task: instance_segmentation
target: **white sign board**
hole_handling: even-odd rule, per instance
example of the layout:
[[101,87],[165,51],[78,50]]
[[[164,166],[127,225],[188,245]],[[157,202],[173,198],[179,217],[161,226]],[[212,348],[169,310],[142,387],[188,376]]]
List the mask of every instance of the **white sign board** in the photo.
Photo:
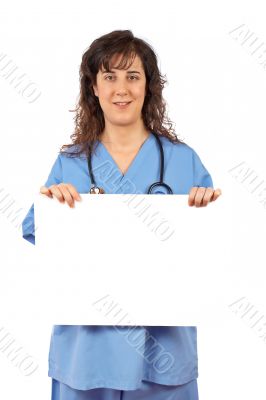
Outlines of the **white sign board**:
[[40,260],[39,275],[40,282],[45,282],[40,289],[40,296],[45,296],[51,318],[52,324],[110,325],[196,325],[203,319],[209,320],[217,310],[225,289],[229,284],[224,266],[225,260],[229,253],[230,237],[224,237],[225,228],[220,226],[227,223],[223,210],[223,203],[220,198],[206,207],[188,207],[188,195],[128,195],[124,194],[94,195],[82,195],[82,202],[75,202],[75,209],[43,195],[38,195],[35,202],[36,248]]

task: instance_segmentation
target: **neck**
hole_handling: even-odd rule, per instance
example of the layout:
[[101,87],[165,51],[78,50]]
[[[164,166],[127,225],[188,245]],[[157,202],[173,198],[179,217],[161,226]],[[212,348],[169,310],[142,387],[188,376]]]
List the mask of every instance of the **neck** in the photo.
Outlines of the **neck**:
[[116,126],[110,125],[105,127],[104,131],[101,134],[99,138],[100,141],[107,144],[117,150],[122,150],[131,149],[138,146],[146,140],[150,133],[144,126],[134,126],[130,127],[124,126]]

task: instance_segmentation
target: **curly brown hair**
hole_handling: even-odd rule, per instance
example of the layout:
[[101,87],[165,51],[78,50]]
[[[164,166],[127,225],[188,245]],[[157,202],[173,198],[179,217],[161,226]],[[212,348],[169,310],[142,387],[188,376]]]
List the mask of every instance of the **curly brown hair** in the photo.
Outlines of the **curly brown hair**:
[[[98,38],[92,42],[89,48],[83,54],[79,72],[80,80],[80,92],[77,105],[75,109],[70,111],[76,113],[74,118],[75,124],[75,128],[74,133],[70,136],[72,140],[72,144],[65,144],[60,148],[60,152],[64,152],[71,156],[77,156],[83,152],[87,155],[93,151],[93,146],[95,142],[104,129],[105,125],[104,116],[98,98],[94,93],[93,87],[96,83],[96,76],[100,68],[104,67],[105,70],[110,71],[110,61],[113,56],[118,54],[122,55],[120,62],[115,68],[120,69],[126,69],[129,60],[129,68],[137,54],[142,62],[146,78],[146,94],[142,109],[142,116],[144,124],[147,129],[165,137],[175,144],[183,142],[177,136],[171,122],[166,113],[166,103],[162,95],[162,91],[167,80],[161,74],[158,67],[156,53],[147,42],[134,36],[131,30],[115,30]],[[70,153],[66,151],[70,146],[72,149]],[[73,145],[77,149],[73,150]]]

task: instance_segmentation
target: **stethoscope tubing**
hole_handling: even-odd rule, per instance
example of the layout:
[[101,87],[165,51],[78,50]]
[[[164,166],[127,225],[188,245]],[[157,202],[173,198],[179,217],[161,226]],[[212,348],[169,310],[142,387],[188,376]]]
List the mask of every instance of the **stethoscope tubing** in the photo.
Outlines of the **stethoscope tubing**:
[[[150,186],[148,189],[147,194],[154,194],[152,193],[155,187],[164,187],[167,191],[168,194],[173,194],[173,192],[170,186],[165,183],[164,184],[163,178],[164,180],[164,152],[162,144],[158,134],[154,132],[151,133],[155,136],[155,137],[159,147],[160,153],[160,179],[159,181],[152,184]],[[91,183],[91,191],[92,189],[100,191],[100,188],[97,187],[96,184],[93,172],[92,173],[92,169],[91,152],[88,157],[88,167]]]

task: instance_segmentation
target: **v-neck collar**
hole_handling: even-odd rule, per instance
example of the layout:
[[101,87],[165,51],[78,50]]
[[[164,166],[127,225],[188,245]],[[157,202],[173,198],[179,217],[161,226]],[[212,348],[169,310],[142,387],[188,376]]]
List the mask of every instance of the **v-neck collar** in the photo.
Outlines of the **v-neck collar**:
[[140,167],[142,162],[147,155],[147,150],[151,145],[155,139],[153,134],[150,132],[148,137],[146,139],[142,144],[137,153],[124,174],[122,173],[117,164],[113,158],[110,153],[102,142],[98,140],[97,141],[101,149],[99,156],[105,161],[108,160],[113,164],[113,166],[117,173],[120,177],[120,181],[121,181],[127,178],[128,179],[133,177],[137,171],[138,167]]

